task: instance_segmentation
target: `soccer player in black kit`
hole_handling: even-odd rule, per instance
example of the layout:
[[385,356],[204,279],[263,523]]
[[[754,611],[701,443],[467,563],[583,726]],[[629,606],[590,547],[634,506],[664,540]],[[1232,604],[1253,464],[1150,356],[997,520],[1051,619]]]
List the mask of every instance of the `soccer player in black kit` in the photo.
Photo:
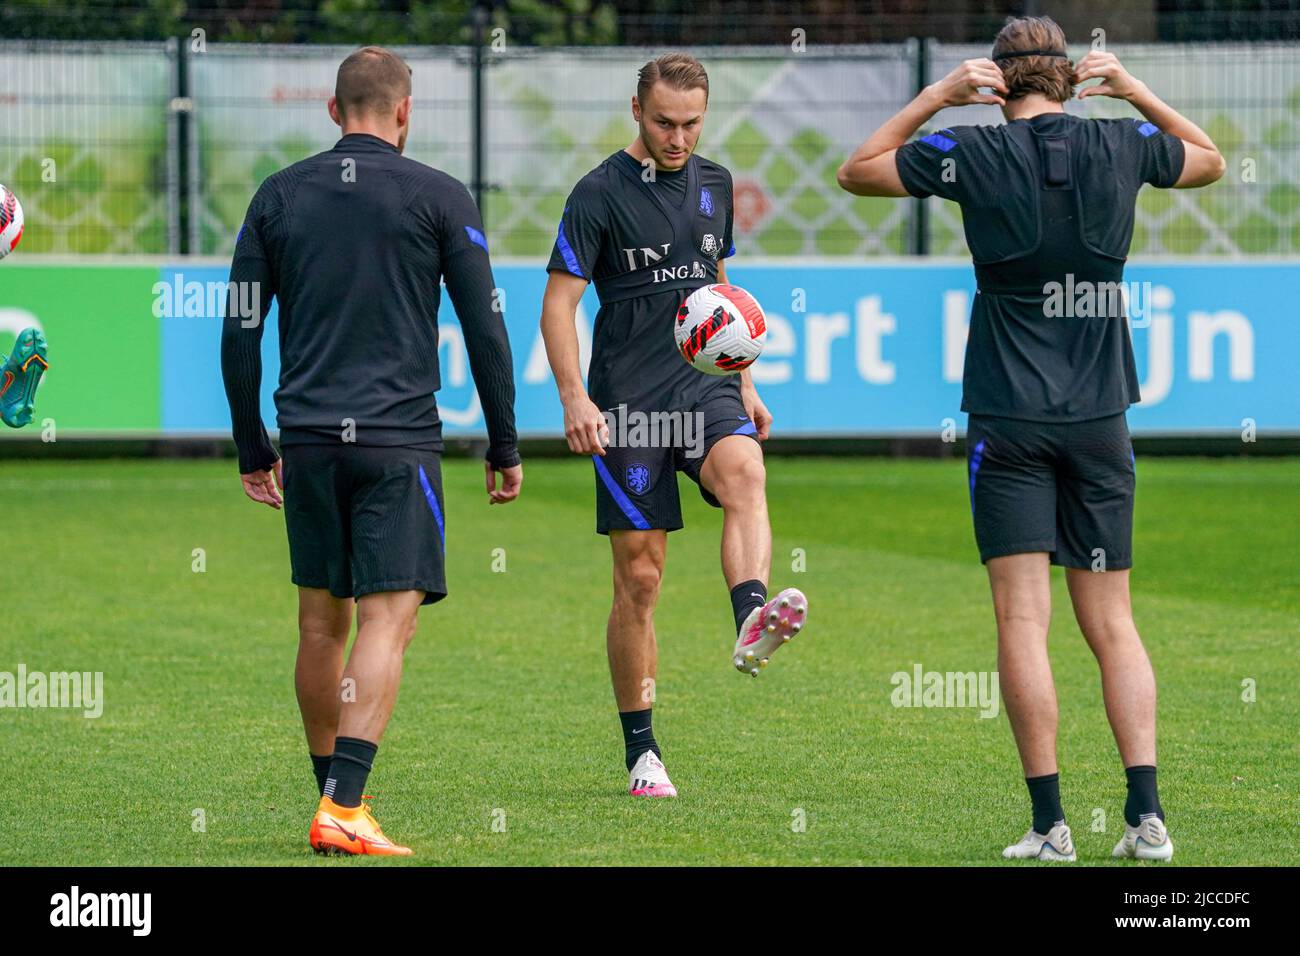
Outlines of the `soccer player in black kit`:
[[[1093,49],[1075,67],[1067,58],[1064,33],[1049,17],[1010,18],[994,41],[991,59],[968,60],[923,92],[861,145],[839,170],[840,186],[860,196],[941,196],[959,203],[978,282],[966,350],[962,409],[968,412],[968,477],[976,540],[990,580],[997,624],[999,678],[1031,798],[1033,825],[1022,840],[1004,849],[1004,857],[1067,861],[1077,857],[1060,802],[1056,754],[1057,705],[1046,645],[1050,614],[1050,564],[1063,565],[1076,619],[1100,666],[1105,706],[1127,776],[1125,831],[1112,855],[1167,861],[1173,854],[1156,788],[1155,678],[1132,617],[1129,577],[1135,472],[1125,409],[1139,400],[1137,374],[1122,299],[1116,294],[1132,237],[1135,201],[1141,185],[1184,188],[1208,185],[1223,175],[1224,159],[1204,132],[1164,103],[1109,53]],[[909,144],[906,140],[939,109],[973,103],[998,103],[1006,125],[947,127]],[[1129,101],[1144,118],[1086,120],[1063,112],[1076,84],[1096,78],[1102,83],[1080,90],[1079,97],[1105,95]],[[1046,305],[1052,294],[1069,283],[1094,305],[1061,315]]]
[[[722,562],[737,631],[731,659],[736,667],[756,676],[773,651],[802,628],[808,604],[800,591],[788,588],[769,600],[767,590],[771,553],[761,441],[768,437],[771,418],[746,372],[726,377],[707,376],[686,363],[674,343],[674,321],[685,298],[702,285],[727,282],[722,260],[732,254],[732,179],[726,168],[694,154],[708,101],[708,77],[700,62],[685,54],[667,54],[642,66],[631,112],[640,130],[630,146],[611,155],[577,184],[563,213],[551,258],[540,327],[563,404],[566,436],[571,451],[593,456],[597,531],[611,538],[614,595],[607,628],[607,651],[624,740],[630,794],[649,797],[676,797],[650,723],[658,654],[652,618],[664,569],[668,532],[683,527],[677,483],[678,470],[697,482],[707,503],[723,509]],[[601,304],[594,326],[588,382],[584,388],[575,323],[576,308],[589,282],[594,282]],[[634,416],[658,415],[682,423],[666,442],[662,430],[645,443],[636,437]]]
[[[446,174],[403,156],[412,106],[410,68],[392,52],[368,46],[344,59],[327,109],[344,134],[335,147],[273,174],[256,191],[238,239],[231,271],[231,293],[222,335],[222,367],[244,487],[249,498],[285,511],[293,582],[299,587],[299,633],[296,690],[321,799],[309,830],[309,844],[319,852],[407,856],[411,851],[386,839],[363,800],[363,789],[396,697],[405,649],[416,632],[418,607],[445,598],[444,556],[446,524],[440,473],[441,429],[434,394],[439,386],[437,318],[442,279],[461,323],[489,434],[485,481],[490,504],[510,502],[518,495],[523,474],[516,446],[512,361],[503,318],[493,306],[493,280],[481,218],[465,186]],[[259,407],[262,325],[273,295],[278,301],[281,375],[275,396],[284,464],[267,438]],[[345,669],[344,652],[355,611],[357,635]],[[257,316],[239,315],[239,300],[257,302]]]

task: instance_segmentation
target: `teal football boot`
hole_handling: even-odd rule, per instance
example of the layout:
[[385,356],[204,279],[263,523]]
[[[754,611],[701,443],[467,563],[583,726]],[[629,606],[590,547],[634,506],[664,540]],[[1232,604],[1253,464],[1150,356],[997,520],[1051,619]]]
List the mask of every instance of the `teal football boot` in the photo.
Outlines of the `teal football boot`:
[[20,332],[11,355],[0,369],[0,418],[10,427],[19,428],[29,424],[33,420],[34,401],[36,390],[44,371],[48,369],[46,340],[39,329],[28,328]]

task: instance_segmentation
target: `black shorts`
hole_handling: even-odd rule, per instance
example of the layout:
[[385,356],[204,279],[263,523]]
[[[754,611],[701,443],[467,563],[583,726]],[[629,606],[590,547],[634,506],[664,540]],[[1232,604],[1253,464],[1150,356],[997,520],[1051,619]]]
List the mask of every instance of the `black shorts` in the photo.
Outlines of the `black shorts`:
[[969,416],[967,439],[968,478],[975,535],[982,561],[1018,553],[1049,552],[1052,563],[1067,567],[1096,570],[1118,570],[1132,567],[1132,525],[1136,464],[1124,413],[1108,417],[1070,423],[1043,423],[976,415]]
[[422,604],[431,604],[446,596],[444,560],[444,514],[439,452],[403,446],[364,446],[340,444],[293,444],[282,448],[285,510],[293,583],[301,587],[328,589],[335,598],[358,597],[377,592],[414,589],[426,591]]
[[[701,470],[709,451],[719,440],[732,434],[749,435],[757,442],[756,428],[736,393],[721,391],[708,396],[692,408],[676,413],[643,413],[645,428],[638,436],[634,414],[623,407],[607,410],[616,423],[626,421],[624,428],[612,428],[605,456],[592,456],[596,475],[596,531],[602,535],[614,530],[679,530],[683,525],[676,473],[681,470],[699,485]],[[700,494],[709,505],[720,508],[718,500],[701,485]]]

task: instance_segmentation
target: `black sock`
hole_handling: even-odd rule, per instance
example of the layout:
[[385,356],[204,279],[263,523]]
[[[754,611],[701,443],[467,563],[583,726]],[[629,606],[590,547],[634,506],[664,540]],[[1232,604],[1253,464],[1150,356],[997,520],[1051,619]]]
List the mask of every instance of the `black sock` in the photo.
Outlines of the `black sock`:
[[355,807],[360,805],[367,777],[371,769],[378,745],[358,738],[340,736],[336,738],[335,751],[331,761],[329,773],[322,793],[341,807]]
[[1156,776],[1157,767],[1149,765],[1140,765],[1126,768],[1125,772],[1127,779],[1127,797],[1124,812],[1126,823],[1135,828],[1143,817],[1154,813],[1163,822],[1164,814],[1158,799]]
[[652,723],[652,707],[640,711],[618,712],[623,731],[626,755],[626,767],[630,771],[643,752],[650,751],[661,757],[660,749],[653,736]]
[[1033,808],[1033,830],[1040,835],[1047,835],[1055,824],[1064,822],[1064,813],[1061,805],[1059,791],[1059,773],[1030,778],[1025,778],[1029,791]]
[[318,795],[324,795],[324,792],[330,766],[332,760],[332,756],[322,756],[311,754],[310,755],[318,788]]
[[730,590],[730,594],[736,625],[738,633],[747,616],[757,607],[761,607],[767,602],[767,593],[766,586],[759,580],[755,579],[743,582]]

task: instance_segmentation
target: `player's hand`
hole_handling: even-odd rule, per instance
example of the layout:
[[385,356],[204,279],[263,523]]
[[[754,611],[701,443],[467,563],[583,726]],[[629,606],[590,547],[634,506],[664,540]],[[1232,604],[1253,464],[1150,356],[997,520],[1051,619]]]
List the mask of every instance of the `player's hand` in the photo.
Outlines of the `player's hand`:
[[769,436],[773,417],[754,389],[742,389],[742,401],[746,411],[755,426],[758,439],[764,442]]
[[240,475],[246,495],[255,502],[263,503],[277,510],[282,509],[283,501],[281,493],[283,486],[282,460],[276,459],[271,468]]
[[[486,482],[486,487],[489,497],[489,505],[507,503],[516,499],[520,492],[523,477],[522,464],[503,468],[496,467],[490,462],[485,462]],[[497,482],[496,477],[499,472],[502,480],[500,489],[496,488]]]
[[1114,54],[1098,50],[1092,50],[1079,61],[1075,68],[1074,83],[1078,84],[1094,78],[1102,78],[1101,84],[1079,90],[1077,98],[1081,99],[1095,95],[1101,95],[1121,99],[1129,100],[1143,89],[1144,84],[1129,74]]
[[[964,61],[931,87],[931,92],[943,107],[977,104],[988,104],[1005,105],[1005,100],[996,93],[1008,94],[1009,90],[1001,70],[993,61],[987,58],[978,58]],[[979,93],[981,87],[990,88],[997,92],[989,94]]]
[[571,451],[581,454],[605,456],[604,446],[609,442],[608,425],[602,412],[590,399],[585,394],[564,403],[564,420],[566,440]]

